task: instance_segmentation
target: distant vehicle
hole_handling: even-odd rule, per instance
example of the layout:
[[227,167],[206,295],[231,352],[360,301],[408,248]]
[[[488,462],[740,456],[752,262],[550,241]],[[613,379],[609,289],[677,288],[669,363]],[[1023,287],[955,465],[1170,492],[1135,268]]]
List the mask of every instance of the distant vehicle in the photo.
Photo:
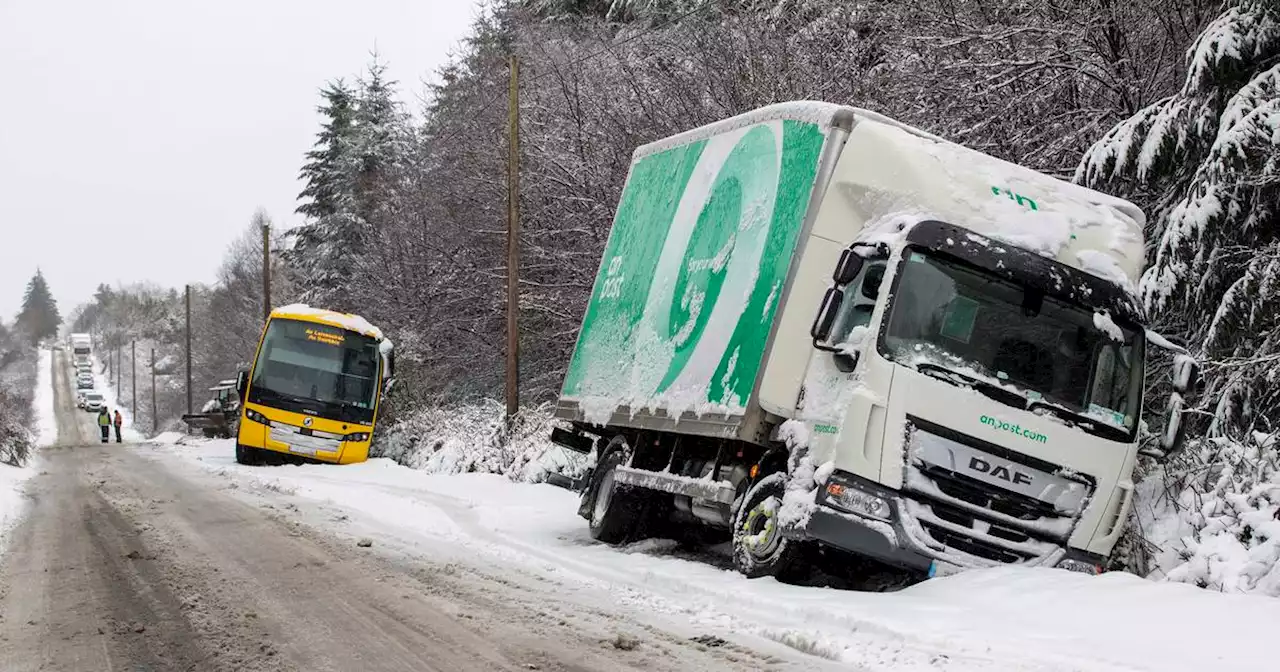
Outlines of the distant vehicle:
[[104,401],[104,395],[98,392],[90,391],[84,395],[83,409],[90,412],[97,412],[103,407]]
[[73,353],[75,362],[88,361],[91,354],[92,339],[90,334],[84,333],[72,333],[69,338]]
[[85,390],[81,389],[76,391],[76,402],[77,408],[84,409],[85,399],[85,395],[91,390]]
[[367,460],[380,402],[393,384],[394,359],[392,343],[374,326],[357,316],[296,304],[272,310],[249,372],[241,371],[237,379],[237,390],[243,402],[237,434],[236,462],[253,465],[267,459],[280,461],[287,456],[298,462],[302,458],[324,462],[345,464]]
[[77,378],[77,389],[94,389],[94,382],[91,376],[81,376]]

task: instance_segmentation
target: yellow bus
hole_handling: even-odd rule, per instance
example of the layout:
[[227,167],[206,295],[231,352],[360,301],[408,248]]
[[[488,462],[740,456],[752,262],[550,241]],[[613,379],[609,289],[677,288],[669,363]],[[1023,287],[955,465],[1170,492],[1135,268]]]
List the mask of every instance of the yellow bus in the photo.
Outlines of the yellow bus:
[[358,316],[294,304],[271,311],[250,370],[238,373],[237,386],[242,401],[236,442],[236,461],[245,464],[315,461],[344,464],[366,461],[381,401],[390,390],[394,380],[394,350],[391,342],[375,327]]

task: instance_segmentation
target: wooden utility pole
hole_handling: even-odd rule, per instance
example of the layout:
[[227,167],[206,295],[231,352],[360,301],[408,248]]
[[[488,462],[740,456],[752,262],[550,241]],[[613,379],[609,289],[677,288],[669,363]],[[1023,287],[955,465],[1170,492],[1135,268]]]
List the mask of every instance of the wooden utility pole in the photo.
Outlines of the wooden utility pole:
[[185,288],[185,315],[186,365],[185,369],[186,411],[188,414],[192,413],[192,347],[191,324],[191,287],[188,283]]
[[520,221],[519,216],[519,174],[520,164],[519,141],[519,61],[517,55],[511,54],[510,62],[509,121],[508,127],[509,143],[508,188],[507,275],[507,347],[506,370],[506,425],[509,430],[518,410],[519,396],[519,333],[518,328],[519,294],[518,286]]
[[271,270],[270,247],[270,224],[265,221],[262,225],[262,244],[263,258],[262,267],[263,289],[263,316],[264,322],[268,319],[271,309]]
[[131,394],[132,398],[131,409],[131,414],[136,424],[137,417],[136,370],[136,340],[131,342]]
[[153,346],[150,350],[151,395],[151,435],[157,434],[157,419],[158,415],[157,410],[156,387],[156,369],[155,350]]

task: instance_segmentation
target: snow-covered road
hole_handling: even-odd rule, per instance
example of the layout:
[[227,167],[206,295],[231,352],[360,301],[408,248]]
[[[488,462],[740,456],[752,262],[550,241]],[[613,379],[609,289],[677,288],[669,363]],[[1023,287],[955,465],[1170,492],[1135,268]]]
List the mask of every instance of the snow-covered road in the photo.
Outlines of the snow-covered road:
[[231,441],[186,440],[176,445],[171,435],[137,449],[178,469],[199,469],[224,479],[239,496],[293,508],[302,524],[315,525],[344,537],[371,537],[383,551],[436,562],[450,562],[519,584],[552,586],[555,593],[583,605],[692,635],[706,634],[756,647],[780,644],[819,657],[814,663],[839,662],[871,670],[1269,670],[1275,663],[1265,645],[1280,617],[1280,601],[1259,597],[1222,595],[1179,584],[1152,583],[1123,573],[1089,577],[1058,570],[1008,568],[974,572],[930,581],[897,593],[870,593],[782,585],[770,579],[750,581],[708,558],[690,558],[672,542],[653,540],[618,549],[593,542],[576,511],[576,495],[551,486],[516,483],[495,475],[433,476],[380,459],[349,466],[244,467],[233,462]]

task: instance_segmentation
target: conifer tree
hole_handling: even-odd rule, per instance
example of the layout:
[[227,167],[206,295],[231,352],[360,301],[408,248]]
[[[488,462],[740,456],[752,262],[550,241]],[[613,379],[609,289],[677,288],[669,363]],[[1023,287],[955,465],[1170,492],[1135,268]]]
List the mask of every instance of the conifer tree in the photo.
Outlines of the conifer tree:
[[55,301],[51,294],[41,271],[38,269],[28,284],[24,295],[23,306],[16,320],[17,327],[31,345],[36,345],[42,340],[55,336],[61,321]]

